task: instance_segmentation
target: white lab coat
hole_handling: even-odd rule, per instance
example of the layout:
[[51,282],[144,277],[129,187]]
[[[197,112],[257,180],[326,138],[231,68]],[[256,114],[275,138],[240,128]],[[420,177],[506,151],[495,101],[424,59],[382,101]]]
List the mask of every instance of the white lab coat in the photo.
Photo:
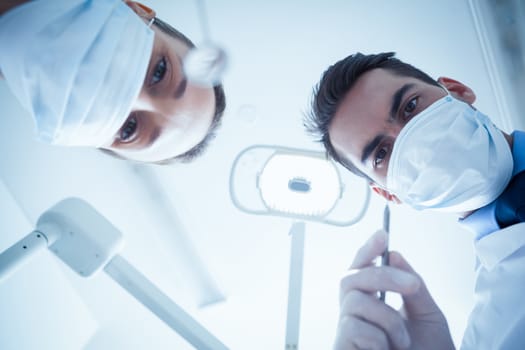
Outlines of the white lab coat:
[[475,243],[476,254],[478,259],[476,269],[477,276],[475,286],[475,305],[468,321],[461,348],[463,350],[525,349],[525,223],[520,223],[492,233],[484,237]]

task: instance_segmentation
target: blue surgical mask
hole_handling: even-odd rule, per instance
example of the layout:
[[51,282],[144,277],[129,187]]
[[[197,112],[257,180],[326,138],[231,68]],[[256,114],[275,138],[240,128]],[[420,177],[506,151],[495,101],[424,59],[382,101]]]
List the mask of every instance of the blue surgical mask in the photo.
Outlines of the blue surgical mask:
[[475,109],[470,105],[448,95],[435,102],[417,115],[402,129],[395,142],[388,168],[387,179],[387,188],[394,193],[400,200],[417,209],[429,209],[459,213],[478,209],[490,203],[500,195],[510,180],[513,167],[513,160],[510,147],[501,131],[496,128],[487,116]]
[[109,142],[125,121],[141,89],[147,69],[153,46],[154,33],[143,20],[121,0],[82,1],[78,0],[56,0],[52,1],[32,1],[17,7],[0,17],[0,69],[13,93],[34,118],[39,139],[48,143],[71,146],[90,146],[99,147]]

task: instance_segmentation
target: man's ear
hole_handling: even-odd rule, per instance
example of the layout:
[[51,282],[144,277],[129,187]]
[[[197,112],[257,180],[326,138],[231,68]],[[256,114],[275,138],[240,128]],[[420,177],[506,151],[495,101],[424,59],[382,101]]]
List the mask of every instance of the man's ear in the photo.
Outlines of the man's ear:
[[373,182],[369,182],[369,185],[373,192],[386,199],[387,201],[397,203],[395,204],[399,204],[402,202],[393,194],[392,194],[387,190],[378,185]]
[[446,88],[451,94],[451,95],[460,100],[469,104],[473,104],[476,99],[476,96],[472,89],[458,81],[447,77],[439,77],[438,82]]
[[153,20],[151,19],[155,18],[156,14],[154,10],[139,2],[135,1],[128,0],[124,0],[125,3],[140,17],[148,21]]

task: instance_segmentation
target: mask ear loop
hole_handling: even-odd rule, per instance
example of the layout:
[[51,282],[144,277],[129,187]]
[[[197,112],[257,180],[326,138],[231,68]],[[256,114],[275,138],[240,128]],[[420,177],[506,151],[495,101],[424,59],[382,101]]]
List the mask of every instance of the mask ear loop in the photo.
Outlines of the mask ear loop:
[[437,83],[447,94],[447,95],[452,97],[448,89],[442,84],[438,82]]
[[148,24],[147,24],[150,29],[151,27],[155,21],[156,17],[155,16],[153,17],[149,20]]

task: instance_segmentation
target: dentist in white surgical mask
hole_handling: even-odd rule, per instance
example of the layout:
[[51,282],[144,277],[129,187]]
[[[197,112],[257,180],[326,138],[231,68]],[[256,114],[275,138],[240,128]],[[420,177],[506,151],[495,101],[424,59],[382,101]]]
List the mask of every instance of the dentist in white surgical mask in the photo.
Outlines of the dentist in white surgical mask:
[[[376,193],[391,201],[404,203],[418,210],[432,210],[456,213],[462,224],[476,233],[475,247],[478,260],[475,305],[463,338],[462,349],[525,349],[525,228],[525,133],[518,130],[509,135],[498,129],[487,116],[473,106],[476,96],[469,87],[453,79],[442,77],[436,81],[420,70],[395,58],[393,52],[367,56],[359,53],[341,60],[328,68],[314,92],[312,112],[305,121],[309,131],[318,135],[330,156],[356,174],[367,178]],[[376,267],[373,261],[385,251],[387,238],[381,230],[360,249],[351,266],[351,272],[342,279],[340,293],[340,316],[335,349],[452,349],[453,345],[445,317],[433,300],[421,279],[399,253],[390,253],[390,266]],[[400,312],[377,300],[377,291],[392,291],[403,296],[404,306]]]
[[194,46],[184,35],[156,17],[155,12],[146,6],[134,1],[110,0],[38,0],[34,1],[8,1],[0,5],[0,70],[11,91],[34,118],[37,137],[44,142],[64,146],[83,146],[100,148],[118,157],[142,162],[165,163],[179,159],[187,162],[201,153],[214,135],[225,107],[225,96],[220,82],[198,82],[188,78],[183,69],[184,59]]

